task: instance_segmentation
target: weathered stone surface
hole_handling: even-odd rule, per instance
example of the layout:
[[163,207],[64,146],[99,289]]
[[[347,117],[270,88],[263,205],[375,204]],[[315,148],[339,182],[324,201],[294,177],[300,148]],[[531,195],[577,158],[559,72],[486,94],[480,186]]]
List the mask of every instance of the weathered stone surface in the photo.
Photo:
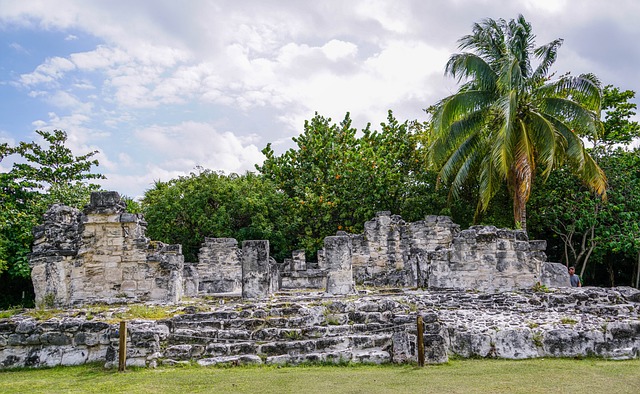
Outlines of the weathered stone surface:
[[180,245],[168,245],[158,242],[151,242],[145,237],[146,223],[141,215],[125,213],[125,204],[116,192],[97,192],[92,194],[90,203],[83,213],[78,210],[60,205],[54,205],[44,214],[44,225],[34,228],[34,246],[30,261],[36,301],[39,305],[60,306],[102,301],[137,301],[152,300],[176,302],[182,297],[182,275],[184,262]]
[[[162,321],[135,320],[129,323],[128,365],[153,365],[194,360],[203,364],[263,362],[268,363],[333,362],[417,362],[417,310],[422,315],[424,324],[424,341],[427,362],[445,362],[450,356],[511,358],[596,356],[617,359],[640,358],[640,303],[634,300],[638,292],[628,288],[564,288],[546,292],[528,291],[492,293],[457,291],[406,291],[388,295],[376,294],[328,298],[321,292],[273,295],[269,300],[213,302],[199,301],[199,308],[208,307],[210,312],[187,313]],[[21,314],[0,322],[0,367],[70,365],[98,361],[112,367],[117,365],[118,325],[84,320],[82,311],[70,310],[67,315],[42,322]],[[186,313],[191,306],[182,306]],[[97,314],[94,319],[104,318]]]
[[220,294],[224,293],[240,295],[242,292],[242,272],[241,253],[237,246],[238,244],[236,240],[231,238],[206,238],[200,250],[196,267],[199,279],[198,294]]
[[544,262],[541,268],[541,275],[540,280],[541,284],[546,286],[550,288],[565,287],[570,287],[570,283],[568,271],[566,266],[560,263]]
[[[364,234],[356,235],[339,232],[338,236],[350,237],[352,267],[356,283],[378,286],[469,289],[489,291],[498,291],[532,287],[540,280],[541,264],[546,258],[544,252],[546,241],[529,241],[527,233],[517,230],[499,229],[493,226],[475,226],[463,231],[448,217],[427,216],[424,221],[406,223],[400,217],[389,212],[378,212],[372,221],[365,223]],[[318,261],[327,266],[331,264],[326,249],[318,254]]]
[[250,241],[243,241],[242,248],[242,298],[267,298],[271,292],[271,277],[269,255],[269,241]]
[[351,254],[351,243],[348,236],[335,236],[331,237],[326,237],[324,241],[325,258],[328,263],[327,284],[326,293],[334,295],[340,295],[351,294],[355,292],[355,284],[353,278]]

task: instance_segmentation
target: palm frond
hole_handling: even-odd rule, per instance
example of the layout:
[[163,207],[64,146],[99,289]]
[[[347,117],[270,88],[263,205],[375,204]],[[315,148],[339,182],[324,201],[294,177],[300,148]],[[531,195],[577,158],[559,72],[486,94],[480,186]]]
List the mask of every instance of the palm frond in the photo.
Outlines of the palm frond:
[[501,113],[502,123],[497,132],[492,135],[493,139],[492,143],[493,147],[491,154],[494,164],[500,173],[504,176],[508,173],[510,165],[513,160],[517,138],[514,128],[517,112],[517,92],[513,90],[509,92],[498,101],[496,106]]
[[556,130],[553,124],[542,115],[536,111],[532,111],[527,114],[526,122],[529,132],[538,160],[543,168],[542,176],[546,179],[549,175],[555,166],[556,150],[563,147],[556,139]]
[[533,51],[535,56],[540,59],[540,63],[532,75],[532,81],[538,81],[544,79],[547,75],[550,68],[555,62],[557,58],[557,54],[558,48],[563,44],[563,39],[556,39],[547,44],[537,48]]
[[[557,138],[561,139],[561,144],[564,148],[563,154],[572,164],[575,167],[579,170],[581,170],[585,163],[585,156],[586,154],[583,143],[579,136],[572,130],[561,120],[554,117],[546,113],[542,114],[547,120],[553,124],[557,132]],[[558,156],[556,156],[556,161],[558,161]]]
[[486,110],[480,110],[466,116],[450,125],[448,132],[440,134],[434,140],[430,150],[429,159],[432,166],[437,166],[448,157],[450,151],[454,149],[471,134],[479,131],[484,126]]
[[608,198],[606,194],[607,188],[607,181],[606,176],[604,172],[590,155],[586,153],[585,158],[585,162],[580,177],[587,186],[593,191],[599,195],[604,199]]
[[458,168],[455,176],[451,183],[450,193],[453,198],[457,199],[460,197],[460,193],[471,174],[477,170],[478,163],[479,159],[483,156],[480,149],[472,149],[470,153],[463,162],[461,162]]
[[463,142],[459,146],[457,149],[450,153],[450,154],[440,170],[438,176],[442,182],[449,183],[450,180],[453,174],[458,173],[463,163],[467,161],[469,157],[473,155],[480,143],[480,138],[478,134],[473,134]]
[[486,154],[479,166],[480,170],[478,175],[479,193],[479,211],[485,211],[488,207],[490,202],[499,190],[505,178],[495,166],[489,155]]
[[449,75],[456,78],[459,83],[463,79],[471,79],[476,89],[483,90],[493,90],[497,77],[494,71],[488,63],[483,59],[475,54],[469,53],[460,53],[451,56],[445,68],[445,75]]
[[440,103],[436,104],[436,112],[433,120],[437,135],[444,135],[448,134],[451,124],[470,114],[483,109],[492,104],[492,93],[485,91],[472,90],[458,93],[443,99]]
[[488,18],[478,23],[474,24],[472,30],[472,34],[462,37],[459,41],[459,47],[461,50],[470,49],[476,52],[489,63],[493,67],[507,52],[506,42],[504,34],[506,30],[506,23],[504,19],[495,20]]
[[559,97],[570,98],[579,103],[589,110],[599,113],[601,108],[602,94],[601,83],[591,74],[586,74],[576,77],[566,76],[554,81],[552,81],[537,89],[536,94],[540,97]]
[[589,134],[598,139],[598,121],[597,116],[594,112],[590,111],[578,103],[570,99],[564,98],[557,98],[549,97],[540,101],[539,107],[541,111],[551,115],[558,119],[562,119],[566,123],[574,125],[582,134]]

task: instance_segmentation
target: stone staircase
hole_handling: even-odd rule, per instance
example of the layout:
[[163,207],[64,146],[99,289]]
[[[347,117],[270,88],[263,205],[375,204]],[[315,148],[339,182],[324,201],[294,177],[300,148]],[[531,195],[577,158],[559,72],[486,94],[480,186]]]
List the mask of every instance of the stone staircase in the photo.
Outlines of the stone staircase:
[[[147,352],[129,352],[129,364],[136,365],[155,363],[172,364],[195,361],[202,365],[225,363],[237,364],[252,363],[283,364],[296,364],[308,362],[327,362],[331,363],[356,362],[382,363],[387,362],[405,362],[416,359],[416,312],[410,310],[410,306],[391,300],[365,301],[361,300],[349,301],[341,298],[314,296],[303,298],[280,293],[274,302],[240,302],[218,306],[214,312],[194,312],[195,307],[185,308],[187,313],[157,323],[157,327],[161,327],[154,336],[138,334],[150,331],[146,322],[132,322],[130,330],[131,349],[148,349]],[[440,327],[433,324],[437,319],[435,314],[425,314],[431,332]],[[443,347],[439,352],[440,358],[430,358],[428,362],[446,362],[446,353]]]

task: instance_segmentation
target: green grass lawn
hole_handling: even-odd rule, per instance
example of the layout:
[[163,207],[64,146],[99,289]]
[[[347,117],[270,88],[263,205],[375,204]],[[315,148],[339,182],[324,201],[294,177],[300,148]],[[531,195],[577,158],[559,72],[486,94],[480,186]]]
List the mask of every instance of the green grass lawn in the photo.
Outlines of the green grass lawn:
[[0,393],[145,393],[199,393],[204,392],[227,393],[319,393],[327,394],[344,393],[471,393],[478,392],[501,393],[640,393],[640,360],[620,361],[557,359],[514,360],[452,360],[448,364],[421,368],[411,366],[375,365],[341,366],[308,366],[286,367],[260,366],[227,368],[195,366],[129,370],[123,373],[104,369],[96,365],[33,370],[12,370],[0,372]]

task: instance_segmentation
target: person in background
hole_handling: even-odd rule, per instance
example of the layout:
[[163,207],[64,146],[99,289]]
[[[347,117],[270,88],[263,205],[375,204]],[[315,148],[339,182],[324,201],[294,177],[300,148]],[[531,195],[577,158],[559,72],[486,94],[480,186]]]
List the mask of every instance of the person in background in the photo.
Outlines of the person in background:
[[572,266],[568,268],[568,270],[570,278],[570,283],[572,287],[581,287],[582,285],[580,277],[576,274],[575,273],[575,267]]

